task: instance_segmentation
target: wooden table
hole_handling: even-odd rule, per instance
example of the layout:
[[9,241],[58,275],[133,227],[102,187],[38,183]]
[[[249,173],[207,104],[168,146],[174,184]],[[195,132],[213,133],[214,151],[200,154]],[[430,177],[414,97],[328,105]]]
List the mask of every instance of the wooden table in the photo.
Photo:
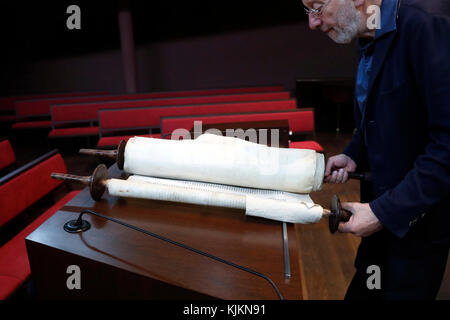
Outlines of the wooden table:
[[[91,223],[91,229],[82,233],[72,234],[63,230],[63,226],[68,220],[76,219],[81,210],[89,209],[201,250],[264,274],[273,280],[285,299],[302,299],[302,282],[300,275],[295,231],[293,224],[288,224],[289,247],[291,278],[285,280],[283,257],[282,223],[255,217],[247,217],[243,210],[191,205],[168,202],[114,197],[105,194],[101,201],[94,202],[86,188],[26,238],[26,242],[33,278],[39,298],[136,299],[278,299],[274,288],[264,279],[212,259],[97,217],[86,214],[82,217]],[[66,283],[69,276],[66,269],[72,265],[80,266],[81,273],[81,289],[68,289]],[[114,165],[109,169],[110,177],[120,177],[124,174]]]

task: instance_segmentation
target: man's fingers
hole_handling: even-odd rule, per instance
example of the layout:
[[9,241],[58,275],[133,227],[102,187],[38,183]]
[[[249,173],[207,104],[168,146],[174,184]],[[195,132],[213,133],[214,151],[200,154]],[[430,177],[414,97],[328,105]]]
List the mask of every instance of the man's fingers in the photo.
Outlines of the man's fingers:
[[347,182],[348,178],[348,172],[344,169],[342,168],[338,170],[334,170],[328,175],[326,175],[324,181],[331,184],[336,184],[343,183]]
[[336,183],[341,183],[343,182],[344,170],[345,169],[340,168],[342,169],[339,169],[336,179]]
[[346,183],[348,180],[348,173],[345,169],[344,171],[343,177],[342,182],[342,183]]
[[351,226],[352,226],[350,222],[343,223],[345,222],[340,222],[338,227],[338,231],[341,233],[352,233],[352,231]]
[[334,163],[333,159],[330,158],[327,162],[325,170],[325,176],[329,176],[331,173],[331,169],[333,168],[334,164]]
[[341,204],[341,208],[342,208],[353,213],[353,214],[355,213],[354,210],[354,203],[350,202],[342,202]]
[[337,179],[338,173],[338,171],[334,170],[336,171],[333,171],[330,177],[329,182],[329,183],[334,184],[335,184]]
[[353,227],[353,223],[355,215],[354,208],[354,203],[350,202],[344,202],[342,203],[341,204],[341,208],[345,210],[349,211],[353,214],[352,215],[349,220],[350,221],[345,222],[341,222],[338,227],[338,231],[344,233],[354,233]]

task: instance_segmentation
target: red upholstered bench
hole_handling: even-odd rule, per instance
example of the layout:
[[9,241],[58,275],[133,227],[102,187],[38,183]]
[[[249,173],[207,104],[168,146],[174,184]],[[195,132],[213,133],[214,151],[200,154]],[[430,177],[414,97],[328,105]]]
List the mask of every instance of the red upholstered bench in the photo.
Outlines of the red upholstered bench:
[[69,136],[85,136],[87,128],[78,130],[80,124],[90,124],[93,128],[98,120],[98,112],[102,109],[120,109],[136,107],[172,106],[205,104],[247,101],[279,100],[284,99],[289,99],[290,95],[288,92],[267,92],[265,93],[248,93],[220,95],[164,98],[137,100],[104,101],[100,102],[78,103],[51,106],[52,130],[48,136],[52,138],[67,136],[66,131],[61,131],[59,127],[69,125],[74,129]]
[[0,122],[14,122],[16,120],[16,116],[12,114],[2,114],[4,115],[0,115]]
[[[184,91],[164,92],[154,92],[152,98],[173,97],[181,96],[180,97],[209,95],[246,93],[257,92],[277,92],[285,90],[282,86],[261,86],[257,87],[244,87],[236,88],[214,89]],[[16,111],[15,102],[18,101],[56,98],[71,97],[94,96],[107,95],[111,94],[106,91],[98,91],[96,92],[74,92],[51,94],[44,94],[21,96],[16,96],[0,97],[0,111],[7,111],[14,112]],[[50,111],[49,107],[47,111]]]
[[160,134],[145,134],[143,135],[136,135],[116,136],[102,137],[98,142],[97,146],[100,147],[117,147],[122,140],[128,141],[131,138],[137,136],[143,137],[160,138]]
[[23,121],[14,123],[12,126],[13,129],[25,129],[44,128],[50,128],[51,126],[51,121],[49,120],[38,120],[36,121]]
[[46,128],[50,128],[51,122],[45,118],[49,118],[49,112],[41,111],[42,104],[46,104],[46,101],[58,101],[54,99],[77,98],[93,96],[104,96],[109,95],[109,91],[90,91],[88,92],[72,92],[52,94],[45,94],[13,97],[9,97],[3,101],[0,97],[0,109],[3,102],[10,108],[14,114],[14,121],[19,121],[19,123],[11,125],[13,129],[23,129]]
[[42,99],[58,98],[67,97],[86,96],[103,95],[110,94],[106,91],[99,91],[91,92],[70,92],[60,93],[38,94],[28,95],[14,96],[0,97],[0,110],[2,111],[6,110],[11,111],[15,111],[15,102],[20,101]]
[[16,160],[14,152],[10,143],[9,140],[5,139],[4,140],[0,140],[0,170],[2,170],[8,167],[13,164]]
[[[25,210],[59,186],[63,182],[49,178],[51,172],[66,172],[66,168],[63,160],[59,153],[54,150],[0,179],[0,206],[2,209],[0,213],[0,228],[4,228]],[[80,191],[74,191],[69,193],[61,199],[49,209],[42,214],[15,236],[0,247],[0,299],[8,298],[30,275],[30,270],[27,253],[25,246],[25,237],[35,229],[72,198]]]
[[269,120],[288,120],[290,129],[293,133],[300,134],[309,134],[314,132],[314,109],[302,108],[303,109],[287,110],[282,110],[259,112],[254,112],[222,114],[207,114],[187,116],[167,117],[161,118],[161,133],[163,137],[170,134],[177,129],[182,129],[189,131],[194,127],[194,121],[200,121],[204,124],[239,122],[264,121]]
[[99,130],[97,126],[88,126],[88,127],[66,128],[58,128],[52,129],[49,133],[48,137],[51,138],[77,137],[80,136],[98,136]]
[[289,148],[304,149],[311,149],[321,153],[325,152],[324,151],[323,147],[318,143],[315,141],[298,141],[294,142],[290,142],[289,144]]
[[61,97],[55,97],[43,99],[42,98],[30,100],[21,100],[15,102],[15,107],[17,118],[27,118],[41,116],[50,116],[51,105],[92,102],[109,101],[132,100],[177,97],[201,96],[206,95],[231,94],[257,92],[264,92],[283,91],[283,88],[279,86],[268,86],[266,87],[236,88],[222,89],[193,90],[189,91],[178,91],[158,92],[131,94],[127,94],[109,95],[93,93],[85,96],[76,95]]
[[[290,130],[295,134],[314,134],[314,109],[302,108],[303,109],[289,110],[269,111],[265,112],[249,113],[219,114],[212,114],[187,116],[169,117],[165,117],[161,118],[161,138],[168,138],[174,131],[180,129],[187,133],[191,131],[194,126],[194,121],[199,121],[203,124],[232,123],[271,120],[288,120]],[[324,150],[316,141],[301,141],[304,148],[311,148],[317,151]]]
[[14,96],[8,96],[4,97],[0,97],[0,111],[5,112],[14,112],[15,110],[15,106],[14,104],[18,97]]
[[175,116],[201,114],[213,113],[214,114],[220,114],[238,112],[255,112],[279,110],[296,109],[296,99],[289,99],[287,100],[264,101],[250,102],[241,102],[193,105],[141,108],[135,108],[100,110],[99,115],[100,137],[99,146],[105,145],[103,134],[117,133],[121,131],[140,130],[145,129],[149,130],[160,127],[160,118],[166,116]]
[[[79,96],[96,95],[105,95],[110,93],[106,91],[98,91],[96,92],[69,92],[65,93],[45,94],[28,95],[16,96],[0,97],[0,122],[14,122],[17,120],[16,113],[16,107],[15,105],[17,101],[33,100],[40,99],[58,98],[67,97]],[[18,127],[19,130],[23,127]],[[28,126],[32,126],[29,123]]]

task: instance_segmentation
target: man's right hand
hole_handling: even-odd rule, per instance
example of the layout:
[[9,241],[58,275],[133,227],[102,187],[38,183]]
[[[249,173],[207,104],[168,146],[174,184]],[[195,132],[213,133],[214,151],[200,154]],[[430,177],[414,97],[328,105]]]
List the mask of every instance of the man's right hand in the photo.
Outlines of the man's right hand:
[[332,184],[345,183],[348,179],[348,172],[354,172],[357,166],[355,162],[351,158],[344,154],[339,154],[328,159],[327,164],[325,170],[325,176],[324,181]]

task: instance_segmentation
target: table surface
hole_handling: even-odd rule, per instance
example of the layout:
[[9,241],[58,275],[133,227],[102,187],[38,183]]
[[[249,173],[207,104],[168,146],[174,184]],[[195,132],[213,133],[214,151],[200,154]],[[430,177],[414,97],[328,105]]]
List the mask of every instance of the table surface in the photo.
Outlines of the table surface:
[[[302,290],[295,230],[293,225],[288,224],[289,246],[291,277],[288,281],[284,276],[282,232],[282,223],[265,219],[245,216],[244,210],[183,204],[170,202],[114,197],[105,193],[100,201],[96,202],[91,199],[88,188],[86,188],[27,237],[27,241],[31,241],[147,277],[172,285],[221,299],[278,299],[275,290],[267,280],[209,258],[98,217],[86,214],[82,217],[91,223],[91,228],[83,233],[73,234],[63,231],[63,225],[68,221],[77,218],[80,211],[89,209],[209,253],[234,263],[254,270],[267,276],[272,279],[285,299],[302,299]],[[125,177],[115,164],[109,170],[110,177]]]

